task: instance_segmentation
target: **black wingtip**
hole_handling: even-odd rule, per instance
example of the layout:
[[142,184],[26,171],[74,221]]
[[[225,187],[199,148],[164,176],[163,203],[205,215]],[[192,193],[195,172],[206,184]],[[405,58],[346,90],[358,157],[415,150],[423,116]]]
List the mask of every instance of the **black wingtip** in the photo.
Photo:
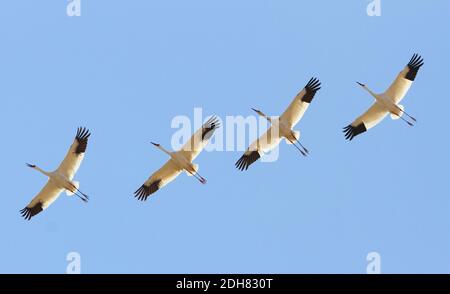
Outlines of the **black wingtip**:
[[302,101],[307,103],[311,103],[317,91],[321,89],[321,83],[319,79],[314,77],[312,77],[309,81],[305,87],[305,91],[306,91],[305,95],[302,97]]
[[219,120],[216,116],[212,116],[207,122],[203,124],[202,131],[202,139],[203,141],[206,137],[207,140],[210,139],[214,132],[217,128],[220,128],[220,124]]
[[407,66],[408,66],[409,70],[406,74],[405,78],[411,81],[414,81],[417,74],[420,68],[424,65],[424,61],[422,57],[419,54],[415,53],[410,60]]
[[215,129],[220,127],[220,123],[218,118],[216,117],[218,116],[213,116],[208,119],[208,121],[203,125],[206,127],[208,127],[212,129]]
[[260,155],[258,151],[256,150],[248,154],[244,153],[245,154],[241,156],[235,164],[235,167],[239,170],[243,171],[248,169],[251,164],[252,164],[260,158]]
[[419,54],[415,53],[410,60],[408,64],[408,66],[412,69],[416,68],[420,68],[424,63],[424,61],[422,57]]
[[156,180],[149,185],[151,186],[147,186],[144,184],[134,192],[136,198],[141,201],[146,201],[149,196],[159,190],[160,186],[161,180]]
[[360,123],[359,125],[355,127],[350,124],[342,129],[345,136],[345,139],[351,141],[355,137],[362,133],[367,131],[366,126],[363,124],[365,123]]
[[22,209],[21,208],[20,213],[21,215],[24,219],[29,221],[30,219],[31,221],[31,213],[29,209],[27,208],[29,207],[26,207]]
[[311,90],[315,90],[316,91],[320,89],[321,83],[319,79],[315,77],[312,77],[308,82],[306,86],[305,87]]
[[20,210],[21,216],[24,217],[25,220],[31,220],[32,217],[39,213],[43,210],[43,204],[40,202],[31,207],[26,206],[26,207]]
[[91,136],[90,130],[85,127],[78,127],[77,130],[76,138],[80,140],[89,138],[90,134]]
[[80,153],[84,153],[86,151],[88,140],[91,134],[89,130],[90,129],[88,129],[84,127],[78,127],[76,137],[75,139],[78,141],[78,145],[76,150],[75,153],[80,154]]

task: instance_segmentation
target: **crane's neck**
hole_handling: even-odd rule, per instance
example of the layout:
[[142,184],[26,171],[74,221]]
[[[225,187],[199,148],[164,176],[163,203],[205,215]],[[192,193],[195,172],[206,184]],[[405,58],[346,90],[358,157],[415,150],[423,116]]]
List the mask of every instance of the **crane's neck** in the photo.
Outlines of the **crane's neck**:
[[377,100],[381,99],[380,98],[379,95],[378,95],[372,91],[367,87],[364,87],[364,89],[368,92]]
[[171,152],[167,150],[163,147],[162,146],[158,146],[159,149],[167,154],[172,157],[172,152]]
[[280,117],[268,117],[267,119],[271,124],[273,127],[277,127],[279,129],[285,129],[286,127],[286,123],[283,121],[282,121]]
[[268,122],[272,124],[273,122],[272,118],[266,115],[267,114],[262,114],[262,112],[260,115],[265,118]]
[[43,170],[39,167],[37,166],[36,166],[32,168],[40,172],[48,177],[52,176],[50,174],[50,173]]

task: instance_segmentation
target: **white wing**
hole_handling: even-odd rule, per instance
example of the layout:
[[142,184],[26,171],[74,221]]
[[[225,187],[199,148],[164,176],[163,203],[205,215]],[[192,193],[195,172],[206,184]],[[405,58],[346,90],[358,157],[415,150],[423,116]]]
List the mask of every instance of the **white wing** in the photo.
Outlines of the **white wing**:
[[311,78],[310,80],[300,93],[298,93],[284,113],[280,116],[280,120],[286,122],[291,128],[297,124],[300,120],[304,114],[315,95],[317,91],[321,88],[321,84],[319,80],[315,78]]
[[397,104],[402,100],[410,88],[416,76],[419,69],[424,63],[422,58],[419,54],[414,54],[406,67],[399,73],[397,77],[391,85],[386,91],[383,95],[391,99]]
[[66,176],[70,180],[72,180],[80,165],[84,157],[87,146],[88,140],[90,136],[89,130],[85,128],[78,128],[76,136],[74,141],[64,159],[61,163],[57,170],[59,172]]
[[384,119],[389,112],[379,103],[375,102],[364,114],[359,117],[349,125],[344,128],[345,137],[350,141],[356,136],[364,132],[378,124],[382,120]]
[[179,152],[181,154],[189,161],[192,162],[199,154],[207,144],[212,136],[215,130],[220,127],[219,120],[215,117],[211,117],[207,122],[203,124],[201,128],[199,128],[189,140],[183,146]]
[[139,189],[135,191],[135,195],[139,200],[144,201],[152,194],[175,179],[181,172],[183,170],[171,159],[165,163],[159,170],[152,174],[149,178]]
[[265,133],[251,144],[241,158],[237,161],[235,165],[239,170],[243,171],[248,169],[248,167],[260,158],[262,154],[271,150],[277,146],[280,143],[281,139],[279,135],[278,129],[271,126]]
[[22,215],[25,219],[30,220],[34,216],[42,211],[52,204],[58,197],[63,190],[52,183],[49,180],[46,185],[42,189],[32,200],[25,208],[20,211]]

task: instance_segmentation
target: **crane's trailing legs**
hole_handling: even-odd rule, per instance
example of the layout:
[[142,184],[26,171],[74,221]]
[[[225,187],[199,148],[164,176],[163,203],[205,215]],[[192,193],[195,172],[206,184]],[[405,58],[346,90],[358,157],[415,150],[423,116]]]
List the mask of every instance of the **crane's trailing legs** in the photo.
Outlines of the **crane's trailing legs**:
[[[87,201],[88,203],[89,198],[90,197],[86,194],[80,191],[75,185],[70,182],[69,181],[71,188],[72,186],[74,190],[74,194],[79,197],[82,201],[86,203]],[[81,196],[77,193],[78,191],[81,195]]]
[[[298,150],[300,151],[300,152],[303,156],[307,156],[307,153],[299,148],[291,139],[288,139],[293,146]],[[300,144],[302,147],[303,148],[305,149],[302,145]],[[298,140],[297,141],[298,143]]]
[[88,198],[84,198],[84,197],[79,195],[78,193],[75,193],[73,194],[80,198],[83,202],[87,203],[88,202]]
[[410,126],[414,126],[415,125],[404,118],[400,116],[400,118]]
[[[401,114],[402,113],[398,114],[394,112],[391,112],[391,114],[399,118],[409,125],[410,126],[414,126],[414,123],[411,122],[405,119]],[[401,108],[397,107],[400,111],[402,111]],[[414,121],[416,121],[415,118]],[[409,115],[408,116],[409,118]]]
[[206,179],[201,176],[197,171],[193,172],[189,171],[189,173],[195,177],[195,178],[199,180],[200,183],[205,184],[207,183]]
[[298,138],[293,134],[293,136],[298,144],[299,144],[302,149],[303,149],[304,153],[309,154],[309,150],[304,147],[300,142]]
[[406,112],[401,108],[397,106],[395,107],[399,110],[415,122],[417,122],[417,120]]

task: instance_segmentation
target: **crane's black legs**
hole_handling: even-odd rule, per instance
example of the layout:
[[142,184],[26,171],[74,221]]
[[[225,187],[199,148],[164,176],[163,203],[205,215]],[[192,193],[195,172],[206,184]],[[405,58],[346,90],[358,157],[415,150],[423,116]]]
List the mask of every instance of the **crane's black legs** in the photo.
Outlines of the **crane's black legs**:
[[301,147],[302,149],[303,147],[304,152],[307,154],[309,154],[309,150],[304,147],[297,138],[296,141]]
[[396,108],[399,110],[415,122],[417,122],[417,120],[402,109],[396,105]]
[[408,121],[402,117],[399,117],[404,121],[410,126],[414,126],[414,124]]
[[193,172],[190,171],[186,169],[188,172],[198,180],[199,180],[200,183],[205,184],[206,184],[207,180],[206,182],[206,179],[201,176],[197,171]]
[[205,178],[201,176],[198,172],[194,172],[196,173],[194,174],[200,178],[199,180],[202,184],[206,184],[206,182],[207,182]]
[[[70,182],[69,182],[71,186],[72,186],[75,191],[74,194],[79,197],[79,198],[85,202],[87,202],[89,200],[89,196],[80,191],[77,187]],[[83,196],[81,196],[76,192],[78,192]]]
[[[291,130],[291,134],[292,136],[295,140],[300,146],[303,150],[304,151],[299,151],[305,156],[310,153],[309,152],[308,149],[307,149],[301,144],[299,140]],[[295,145],[290,139],[289,140],[290,142]]]
[[88,201],[89,200],[85,198],[76,193],[73,194],[80,198],[83,202],[87,203]]
[[398,116],[397,114],[393,114],[397,116],[405,122],[410,126],[414,126],[415,125],[411,122],[410,122],[401,116]]
[[[300,152],[303,156],[307,156],[308,155],[304,152],[306,151],[301,150],[293,141],[287,138],[287,141],[288,139],[290,143],[291,141],[291,143],[296,149],[300,151]],[[303,145],[302,147],[304,148]],[[297,141],[298,143],[298,140]]]

